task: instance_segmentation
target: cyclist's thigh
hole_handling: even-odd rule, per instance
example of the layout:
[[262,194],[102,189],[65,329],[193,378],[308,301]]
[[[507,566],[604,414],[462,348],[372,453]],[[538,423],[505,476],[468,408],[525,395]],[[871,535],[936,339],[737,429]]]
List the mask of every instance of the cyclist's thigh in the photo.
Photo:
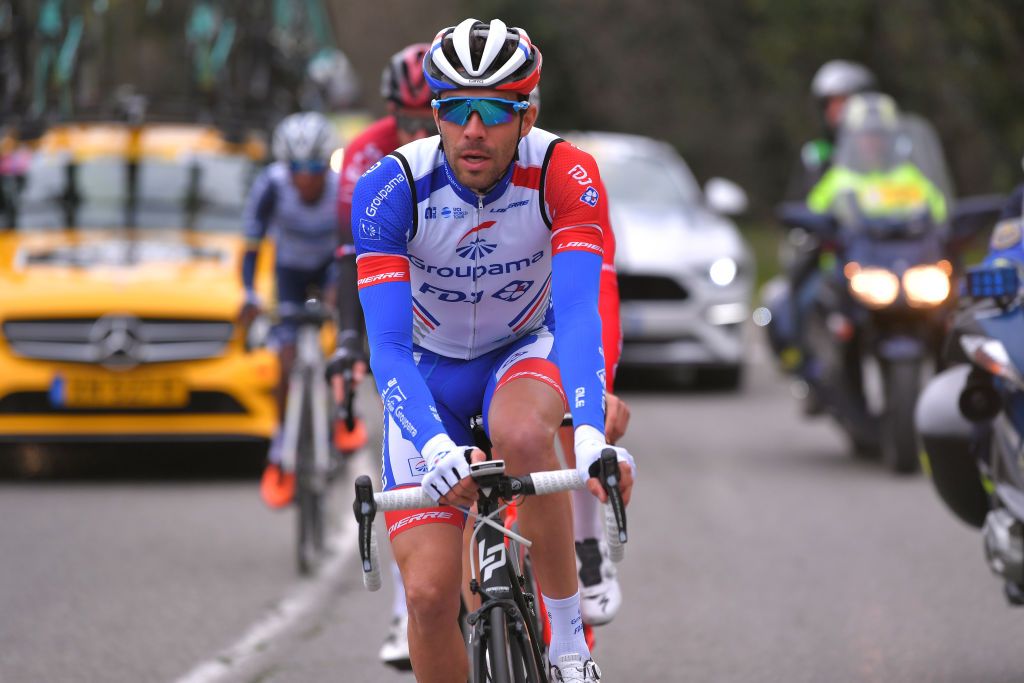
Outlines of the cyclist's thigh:
[[[513,382],[530,394],[537,396],[544,413],[556,411],[559,423],[568,407],[567,400],[562,385],[555,352],[553,335],[548,328],[543,327],[506,348],[495,358],[484,394],[482,409],[485,430],[490,434],[490,421],[494,418],[492,407],[496,393]],[[519,383],[520,380],[531,380],[527,383]]]
[[462,580],[462,530],[453,526],[444,524],[430,524],[412,528],[392,539],[392,552],[402,574],[406,594],[411,603],[417,603],[431,612],[449,610],[448,615],[436,615],[439,622],[455,624],[459,609],[459,593]]
[[[557,366],[554,359],[553,340],[549,330],[543,329],[515,343],[497,359],[492,369],[484,399],[485,428],[495,445],[497,455],[509,461],[510,472],[528,471],[537,467],[551,468],[557,466],[557,460],[553,460],[553,438],[566,409],[566,403]],[[501,453],[502,445],[517,444],[519,450],[529,451],[521,455],[509,449]]]
[[[307,298],[307,293],[310,286],[319,284],[322,274],[318,271],[308,271],[280,266],[276,266],[275,270],[278,311],[280,315],[284,316],[295,313],[301,310]],[[297,325],[291,321],[282,321],[276,325],[273,332],[275,340],[281,346],[295,345],[297,335]]]

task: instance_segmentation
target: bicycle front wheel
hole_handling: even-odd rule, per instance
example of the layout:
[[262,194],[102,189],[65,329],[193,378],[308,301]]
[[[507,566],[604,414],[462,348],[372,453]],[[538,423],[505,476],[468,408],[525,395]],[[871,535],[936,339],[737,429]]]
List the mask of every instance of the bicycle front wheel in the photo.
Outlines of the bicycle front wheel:
[[323,494],[317,485],[312,438],[312,412],[308,395],[304,396],[299,423],[299,435],[296,458],[296,489],[295,493],[297,512],[297,561],[299,572],[303,575],[308,575],[314,570],[317,559],[324,547],[323,510]]
[[496,606],[491,609],[488,618],[488,637],[487,644],[488,666],[491,683],[513,683],[514,679],[511,673],[511,665],[509,647],[509,639],[507,615],[502,607]]

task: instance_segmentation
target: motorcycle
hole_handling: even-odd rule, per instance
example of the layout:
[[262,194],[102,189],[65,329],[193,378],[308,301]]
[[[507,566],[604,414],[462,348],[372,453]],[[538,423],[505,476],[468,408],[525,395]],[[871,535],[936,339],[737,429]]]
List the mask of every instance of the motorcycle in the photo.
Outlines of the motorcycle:
[[929,467],[933,483],[942,500],[959,518],[982,531],[986,558],[992,571],[1004,580],[1005,595],[1012,605],[1024,605],[1024,297],[1016,268],[991,268],[981,267],[968,272],[964,288],[972,304],[959,313],[950,334],[951,346],[959,360],[967,360],[969,367],[958,382],[962,386],[957,405],[960,413],[974,427],[961,442],[932,437],[928,446]]
[[[801,207],[792,207],[782,215],[783,221],[818,235],[821,245],[820,269],[813,302],[808,310],[804,338],[812,360],[805,373],[815,389],[824,411],[832,415],[849,437],[857,453],[870,454],[880,451],[885,465],[894,472],[907,473],[917,471],[918,453],[913,421],[914,409],[926,368],[937,358],[950,308],[952,264],[947,260],[945,238],[925,213],[900,217],[874,218],[855,212],[842,219],[808,212]],[[881,390],[872,393],[869,378],[873,375]]]

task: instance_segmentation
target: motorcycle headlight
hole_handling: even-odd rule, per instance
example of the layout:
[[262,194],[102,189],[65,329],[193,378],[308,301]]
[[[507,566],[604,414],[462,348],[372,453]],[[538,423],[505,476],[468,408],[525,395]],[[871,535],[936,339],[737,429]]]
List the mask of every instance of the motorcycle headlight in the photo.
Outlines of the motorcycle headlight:
[[899,278],[893,273],[883,268],[872,267],[862,268],[856,267],[846,269],[849,280],[849,287],[854,296],[862,303],[871,308],[882,308],[893,303],[899,294],[900,286]]
[[935,265],[921,265],[910,268],[903,273],[902,282],[908,303],[913,307],[921,308],[937,306],[947,300],[951,290],[949,273],[942,263]]

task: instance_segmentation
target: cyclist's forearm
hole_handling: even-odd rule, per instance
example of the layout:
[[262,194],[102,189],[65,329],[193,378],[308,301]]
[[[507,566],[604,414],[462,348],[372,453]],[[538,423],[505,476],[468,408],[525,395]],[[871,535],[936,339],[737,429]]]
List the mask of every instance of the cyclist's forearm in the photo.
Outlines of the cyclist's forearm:
[[354,349],[362,350],[365,331],[362,309],[357,290],[357,269],[355,253],[353,248],[343,244],[339,249],[337,291],[336,302],[338,313],[339,337],[339,347],[343,342]]
[[385,409],[399,427],[405,437],[411,441],[421,453],[430,440],[445,433],[432,396],[413,359],[411,332],[412,306],[411,290],[408,282],[393,282],[365,287],[358,292],[366,315],[366,326],[371,352],[370,363]]
[[569,251],[555,256],[553,260],[552,295],[555,306],[555,343],[563,385],[576,428],[587,424],[604,434],[603,384],[600,376],[604,374],[604,363],[601,340],[601,320],[598,310],[598,303],[601,257],[596,254],[579,251]]
[[258,249],[247,249],[243,255],[242,264],[242,273],[241,273],[243,285],[246,291],[252,291],[254,288],[255,273],[258,259]]

